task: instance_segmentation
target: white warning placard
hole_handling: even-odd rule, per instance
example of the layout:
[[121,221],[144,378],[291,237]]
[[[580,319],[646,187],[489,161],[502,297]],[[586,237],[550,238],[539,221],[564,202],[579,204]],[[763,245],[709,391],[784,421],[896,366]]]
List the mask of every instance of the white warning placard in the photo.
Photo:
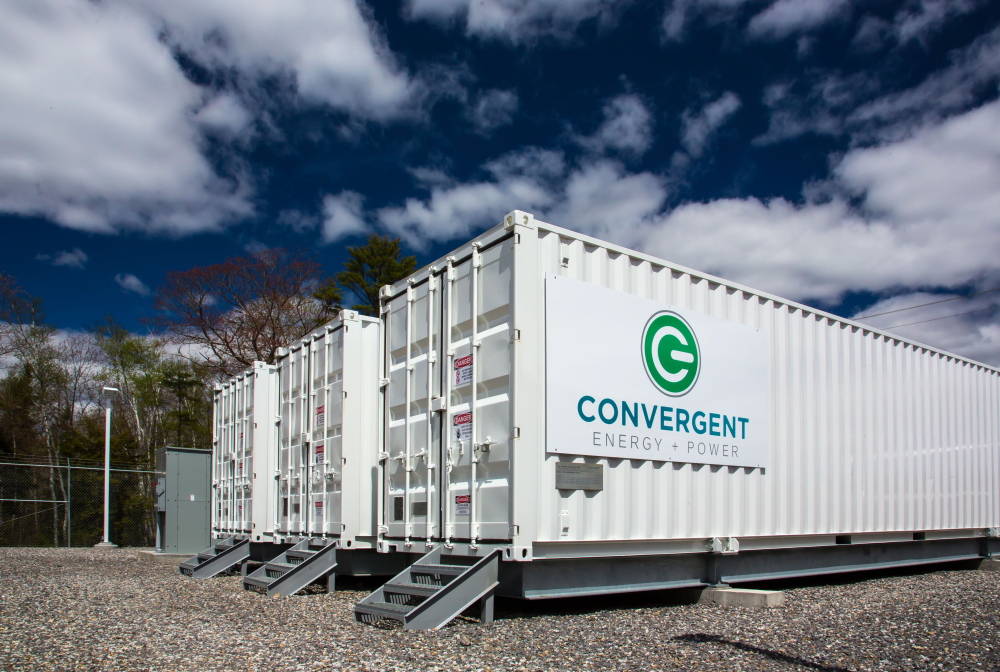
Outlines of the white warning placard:
[[314,512],[316,519],[323,519],[323,500],[315,501]]
[[455,360],[454,369],[454,387],[460,387],[471,383],[473,376],[473,355],[468,355]]
[[322,464],[324,461],[325,450],[323,444],[317,444],[315,447],[315,451],[314,464]]
[[314,427],[317,428],[323,427],[325,424],[325,406],[317,406],[315,410],[315,418]]
[[452,435],[455,440],[460,441],[469,441],[472,437],[472,413],[460,413],[453,417],[453,431]]
[[470,515],[471,503],[471,496],[467,495],[457,495],[455,498],[455,516],[466,516]]

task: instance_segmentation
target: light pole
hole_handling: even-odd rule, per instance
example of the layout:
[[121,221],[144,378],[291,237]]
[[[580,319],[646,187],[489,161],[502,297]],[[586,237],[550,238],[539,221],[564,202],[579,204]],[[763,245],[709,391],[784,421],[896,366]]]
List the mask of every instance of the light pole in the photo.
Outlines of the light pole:
[[104,386],[103,391],[106,401],[105,457],[104,494],[104,534],[102,542],[95,545],[95,547],[106,548],[113,548],[118,546],[110,542],[109,537],[109,503],[110,481],[110,448],[111,426],[111,395],[120,393],[117,388]]

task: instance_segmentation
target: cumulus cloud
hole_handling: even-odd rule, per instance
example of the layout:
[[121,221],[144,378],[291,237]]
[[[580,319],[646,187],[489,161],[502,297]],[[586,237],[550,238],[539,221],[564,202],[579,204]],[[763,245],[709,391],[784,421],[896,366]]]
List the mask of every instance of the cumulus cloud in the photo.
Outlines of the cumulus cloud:
[[126,273],[124,274],[116,274],[114,278],[116,282],[123,290],[135,293],[144,297],[150,295],[150,288],[137,277],[132,274]]
[[354,235],[362,234],[368,231],[368,227],[365,221],[363,205],[364,198],[361,194],[351,191],[344,191],[337,195],[327,195],[323,202],[323,223],[322,234],[324,242],[329,243]]
[[87,254],[79,248],[74,248],[69,251],[61,251],[54,254],[38,254],[35,258],[37,260],[49,263],[54,266],[62,266],[79,270],[83,270],[89,258]]
[[734,92],[726,92],[717,99],[709,103],[699,110],[688,109],[682,115],[681,144],[689,156],[696,158],[700,157],[713,136],[741,107],[741,100]]
[[220,94],[204,105],[194,116],[194,121],[206,130],[228,137],[235,137],[245,133],[253,121],[251,114],[233,94]]
[[912,40],[923,40],[930,34],[938,30],[952,18],[966,14],[985,4],[983,0],[922,0],[918,3],[909,3],[898,12],[893,21],[895,35],[900,43]]
[[194,1],[110,0],[100,3],[83,0],[13,0],[0,7],[0,97],[4,101],[0,131],[0,212],[45,217],[66,227],[108,234],[128,229],[176,236],[215,230],[254,215],[254,180],[237,155],[229,151],[206,158],[206,136],[238,145],[253,137],[263,110],[253,94],[236,90],[220,91],[189,79],[174,56],[180,54],[232,86],[253,88],[261,78],[287,86],[275,95],[293,97],[296,102],[333,108],[360,122],[411,116],[424,91],[396,61],[379,32],[353,0],[307,0],[279,6],[266,0],[224,0],[208,3]]
[[662,24],[663,36],[667,41],[681,41],[685,36],[687,25],[693,18],[698,17],[706,18],[713,23],[719,23],[729,21],[745,5],[756,0],[673,0],[667,4]]
[[466,34],[480,38],[503,40],[515,44],[531,43],[543,37],[566,39],[572,36],[582,22],[595,18],[606,25],[614,21],[616,12],[622,4],[606,0],[408,0],[407,15],[412,20],[424,20],[444,25],[458,22],[464,24]]
[[917,85],[888,94],[878,76],[866,72],[845,76],[825,72],[796,82],[779,82],[768,86],[762,100],[770,109],[769,128],[763,135],[755,139],[755,144],[766,144],[791,139],[807,133],[835,136],[847,134],[853,141],[867,143],[901,139],[926,126],[968,109],[978,101],[983,92],[1000,84],[1000,28],[995,28],[967,45],[952,52],[947,66],[932,73]]
[[202,106],[203,92],[185,78],[167,49],[157,39],[156,32],[143,17],[126,8],[80,1],[65,3],[52,0],[14,0],[0,8],[0,97],[4,102],[0,139],[0,212],[44,216],[70,228],[107,233],[123,227],[180,234],[215,228],[253,212],[244,181],[221,178],[201,153],[200,136],[190,112]]
[[[906,140],[849,151],[834,168],[833,187],[845,193],[827,202],[795,204],[782,200],[733,199],[683,205],[668,214],[657,227],[652,227],[645,244],[677,261],[792,298],[836,303],[846,291],[886,291],[898,287],[957,286],[990,275],[1000,278],[994,261],[1000,254],[1000,103],[993,103],[938,125],[926,128]],[[760,250],[760,259],[746,251]],[[861,207],[852,207],[852,197]]]
[[203,64],[224,68],[232,68],[252,77],[292,74],[296,93],[307,101],[329,105],[368,117],[385,118],[404,112],[414,84],[397,64],[384,40],[367,21],[354,0],[305,0],[278,4],[265,0],[218,0],[208,3],[197,0],[172,0],[166,3],[152,0],[135,0],[148,14],[151,20],[163,23],[167,40]]
[[851,7],[850,0],[778,0],[754,17],[748,25],[748,33],[751,37],[761,39],[779,39],[818,28],[835,19],[849,15]]
[[603,122],[594,135],[580,138],[580,143],[591,150],[601,153],[609,151],[615,151],[634,158],[640,157],[648,151],[653,141],[653,120],[652,115],[640,97],[634,94],[623,94],[606,102],[603,108]]
[[298,233],[302,233],[315,229],[319,221],[316,216],[294,209],[287,209],[281,211],[278,215],[277,222],[280,226],[287,227]]
[[516,91],[492,89],[481,94],[476,102],[468,110],[468,117],[479,133],[487,134],[500,127],[511,123],[518,108],[519,101]]
[[[1000,297],[993,293],[965,298],[961,295],[920,292],[905,292],[879,301],[856,314],[854,318],[878,328],[890,331],[904,337],[993,365],[1000,365]],[[878,315],[868,319],[864,315]]]

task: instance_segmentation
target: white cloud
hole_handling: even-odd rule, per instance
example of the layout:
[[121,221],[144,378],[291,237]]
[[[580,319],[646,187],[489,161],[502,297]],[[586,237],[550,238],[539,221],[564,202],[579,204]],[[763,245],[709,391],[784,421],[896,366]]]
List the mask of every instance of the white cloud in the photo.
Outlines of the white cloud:
[[202,63],[221,68],[234,68],[246,76],[259,77],[287,74],[293,75],[297,94],[307,101],[328,105],[367,117],[386,118],[408,112],[407,104],[414,92],[412,82],[397,64],[390,50],[353,0],[301,0],[289,3],[275,3],[268,0],[173,0],[166,2],[151,0],[133,0],[147,11],[152,21],[162,21],[169,42],[179,46]]
[[1000,278],[995,259],[1000,258],[1000,103],[994,103],[925,129],[906,140],[848,152],[834,168],[832,187],[855,197],[860,207],[852,208],[846,195],[826,202],[796,205],[780,199],[765,203],[755,199],[732,199],[680,206],[652,228],[645,245],[672,260],[787,297],[836,303],[846,291],[887,291],[898,287],[957,286],[987,277]]
[[[881,300],[856,314],[853,319],[860,317],[862,322],[907,338],[996,366],[1000,364],[1000,320],[998,314],[1000,298],[995,294],[962,298],[953,294],[935,294],[924,292],[907,292]],[[871,318],[863,318],[870,314],[879,316]],[[895,311],[890,314],[878,315],[889,311]]]
[[150,293],[150,288],[146,285],[138,278],[132,274],[127,273],[125,274],[116,274],[114,278],[117,284],[124,290],[135,293],[141,296],[148,296]]
[[702,17],[707,18],[714,23],[728,22],[744,6],[757,0],[674,0],[669,2],[663,20],[662,26],[664,38],[670,41],[681,41],[685,36],[686,28],[691,19],[695,17]]
[[[306,0],[278,5],[267,0],[176,0],[166,3],[143,0],[13,0],[0,6],[0,184],[0,213],[45,217],[69,228],[105,233],[130,229],[176,236],[215,230],[254,215],[254,182],[238,154],[224,148],[221,157],[206,158],[206,134],[238,147],[254,137],[268,103],[254,83],[263,79],[291,85],[282,93],[268,92],[267,97],[296,96],[296,102],[333,108],[349,115],[353,123],[415,115],[428,87],[412,79],[397,62],[378,31],[354,0]],[[188,80],[173,54],[182,53],[233,86],[248,89],[219,92]]]
[[833,20],[850,14],[850,0],[778,0],[754,17],[748,25],[748,32],[751,37],[763,39],[781,39],[791,35],[815,29]]
[[221,179],[202,155],[200,133],[190,115],[203,104],[203,91],[186,79],[148,21],[124,6],[81,1],[13,0],[0,7],[0,157],[0,212],[44,216],[70,228],[108,233],[123,227],[178,234],[214,229],[253,212],[246,182]]
[[653,141],[653,117],[639,96],[632,94],[623,94],[606,102],[603,108],[603,123],[594,135],[578,139],[581,144],[596,152],[617,151],[625,155],[638,158],[648,151]]
[[497,223],[509,211],[516,208],[529,209],[545,205],[553,199],[544,187],[532,178],[514,177],[501,181],[472,182],[448,187],[434,187],[426,201],[409,197],[403,206],[382,208],[377,212],[379,221],[390,232],[404,239],[414,249],[425,249],[430,243],[470,236],[482,228]]
[[681,144],[691,158],[697,158],[701,156],[712,137],[741,107],[741,102],[738,96],[732,92],[726,92],[718,98],[697,111],[689,109],[683,113],[682,118]]
[[461,21],[468,35],[489,39],[504,40],[514,44],[530,43],[542,37],[570,38],[583,21],[596,18],[604,25],[614,22],[615,13],[622,3],[616,3],[611,0],[409,0],[407,13],[410,19],[423,20],[444,24]]
[[268,245],[255,239],[251,239],[243,245],[243,249],[251,255],[255,255],[260,253],[269,249]]
[[[903,139],[928,124],[936,123],[950,115],[967,110],[979,100],[983,93],[1000,84],[1000,28],[995,28],[964,47],[953,51],[949,56],[950,64],[928,75],[921,83],[902,91],[883,93],[885,88],[876,76],[865,71],[846,77],[824,72],[813,81],[781,82],[768,86],[762,100],[771,110],[768,131],[754,140],[755,144],[766,144],[790,139],[808,133],[836,136],[848,134],[854,143],[869,143]],[[860,48],[875,48],[874,44],[866,46],[856,42]]]
[[952,53],[950,65],[932,74],[919,84],[902,92],[885,95],[859,106],[850,113],[847,122],[849,126],[862,129],[878,128],[882,134],[897,137],[908,134],[915,128],[938,120],[951,113],[964,110],[973,104],[982,89],[1000,83],[1000,28],[995,28],[969,45]]
[[329,243],[350,236],[366,233],[368,229],[364,216],[363,203],[364,199],[361,194],[351,191],[343,191],[336,196],[328,195],[323,200],[323,225],[322,234],[324,242]]
[[277,218],[277,223],[282,226],[287,227],[298,233],[302,233],[315,229],[319,221],[317,217],[295,209],[287,209],[281,211]]
[[633,246],[642,230],[663,206],[668,194],[662,179],[648,172],[629,175],[618,162],[602,160],[579,168],[568,176],[559,202],[540,214],[553,222],[609,241]]
[[201,127],[224,136],[231,137],[238,136],[246,132],[253,120],[250,113],[233,94],[220,94],[211,100],[195,114],[194,119]]
[[931,33],[940,29],[950,19],[970,12],[983,4],[982,0],[923,0],[918,3],[910,3],[902,8],[894,19],[894,28],[897,39],[902,43],[912,40],[922,40]]
[[566,170],[565,158],[562,152],[534,147],[529,147],[516,151],[510,152],[486,163],[484,168],[498,179],[506,179],[518,177],[529,177],[542,183],[558,178],[564,174]]
[[516,91],[491,89],[483,93],[468,111],[468,116],[478,131],[487,134],[497,128],[511,123],[518,108],[519,101]]
[[36,255],[36,260],[47,262],[54,266],[63,266],[79,270],[83,270],[89,258],[87,254],[79,248],[74,248],[69,251],[61,251],[53,255],[45,254]]

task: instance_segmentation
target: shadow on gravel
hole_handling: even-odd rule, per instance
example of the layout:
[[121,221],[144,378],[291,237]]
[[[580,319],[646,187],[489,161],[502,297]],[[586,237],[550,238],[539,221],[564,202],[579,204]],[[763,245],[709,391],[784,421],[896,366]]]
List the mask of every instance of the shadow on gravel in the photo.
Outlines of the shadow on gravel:
[[580,597],[557,598],[531,601],[500,597],[496,598],[495,619],[501,620],[547,616],[560,616],[589,614],[615,610],[646,608],[656,608],[691,605],[697,603],[701,591],[697,589],[676,589],[668,590]]
[[687,634],[674,637],[674,641],[692,644],[703,644],[707,643],[722,644],[746,652],[755,653],[768,658],[805,668],[825,672],[853,672],[849,669],[837,666],[828,666],[816,663],[768,649],[730,640],[718,635],[700,634]]

